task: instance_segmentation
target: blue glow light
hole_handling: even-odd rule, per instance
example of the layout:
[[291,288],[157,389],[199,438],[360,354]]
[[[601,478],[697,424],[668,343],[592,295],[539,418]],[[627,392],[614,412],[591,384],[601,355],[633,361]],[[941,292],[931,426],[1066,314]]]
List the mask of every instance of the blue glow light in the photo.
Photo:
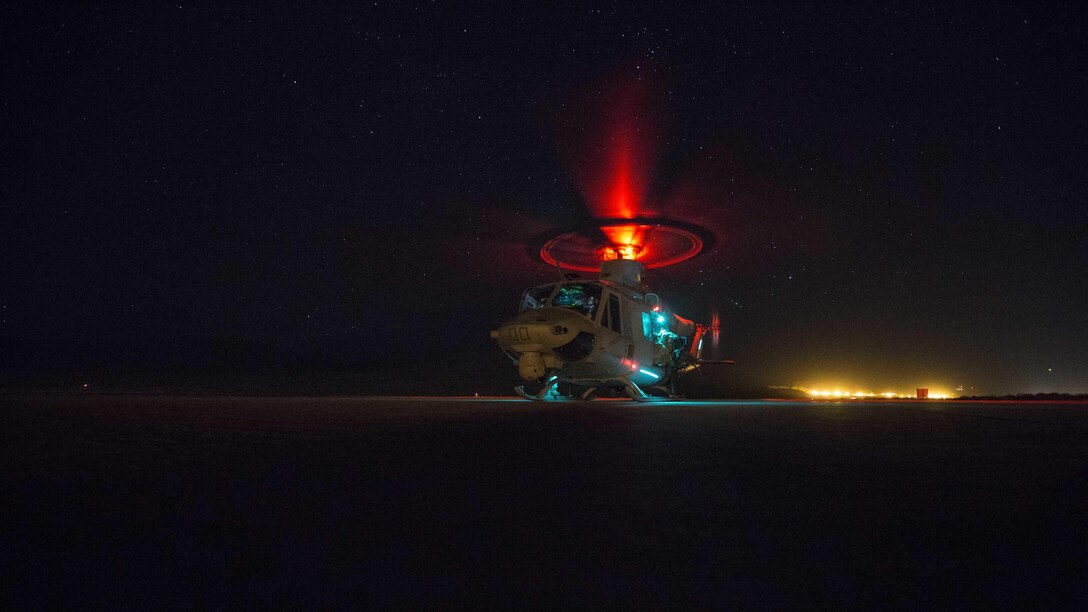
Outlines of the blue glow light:
[[643,369],[641,369],[638,371],[649,376],[653,377],[654,379],[658,379],[659,377],[658,375],[650,371]]

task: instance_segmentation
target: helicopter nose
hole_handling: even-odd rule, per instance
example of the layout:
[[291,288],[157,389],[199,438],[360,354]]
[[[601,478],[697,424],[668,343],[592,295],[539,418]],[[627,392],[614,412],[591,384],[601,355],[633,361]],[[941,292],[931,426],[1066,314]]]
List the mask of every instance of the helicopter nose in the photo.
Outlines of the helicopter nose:
[[511,323],[491,332],[491,337],[496,340],[501,347],[517,351],[538,350],[547,349],[563,345],[570,340],[573,336],[569,327],[559,324],[552,325]]
[[554,312],[530,311],[518,316],[491,333],[491,337],[496,340],[500,347],[517,352],[538,352],[562,346],[572,341],[582,330],[578,320],[580,315],[563,311]]

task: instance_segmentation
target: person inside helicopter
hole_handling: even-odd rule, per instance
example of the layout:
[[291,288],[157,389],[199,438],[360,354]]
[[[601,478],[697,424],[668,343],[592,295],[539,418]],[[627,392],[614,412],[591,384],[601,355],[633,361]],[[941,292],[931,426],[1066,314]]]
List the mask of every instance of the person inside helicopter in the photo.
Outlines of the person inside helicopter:
[[554,307],[571,309],[593,319],[600,301],[602,289],[599,284],[589,283],[568,283],[560,286],[552,298],[550,305]]

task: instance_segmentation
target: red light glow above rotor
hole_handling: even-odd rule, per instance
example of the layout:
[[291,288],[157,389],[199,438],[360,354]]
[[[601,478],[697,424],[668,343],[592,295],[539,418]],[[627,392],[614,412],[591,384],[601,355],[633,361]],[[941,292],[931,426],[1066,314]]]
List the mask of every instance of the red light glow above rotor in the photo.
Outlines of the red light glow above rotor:
[[574,96],[563,103],[564,108],[578,108],[577,114],[563,113],[554,126],[560,157],[565,163],[592,216],[611,219],[632,219],[653,215],[646,208],[646,198],[649,191],[662,130],[661,119],[668,89],[666,84],[643,73],[637,77],[627,76],[601,83]]
[[[620,247],[633,247],[636,252],[642,250],[645,244],[647,230],[652,228],[646,225],[615,225],[613,226],[602,226],[601,230],[607,237],[613,246]],[[625,257],[624,258],[633,259],[636,257]]]
[[[617,124],[612,139],[615,148],[610,166],[611,176],[607,193],[597,199],[595,210],[598,216],[630,219],[636,217],[639,207],[643,186],[636,184],[633,168],[635,164],[634,139],[631,126]],[[647,168],[639,168],[641,174],[647,172]]]
[[621,259],[636,260],[649,270],[683,262],[696,256],[713,241],[713,236],[702,227],[661,217],[659,212],[650,209],[648,199],[653,197],[650,179],[657,157],[655,148],[662,142],[662,117],[670,87],[662,79],[640,71],[637,76],[600,84],[563,103],[564,112],[556,117],[554,125],[557,146],[591,214],[597,221],[561,229],[541,238],[532,248],[532,252],[548,264],[572,271],[597,272],[602,261]]

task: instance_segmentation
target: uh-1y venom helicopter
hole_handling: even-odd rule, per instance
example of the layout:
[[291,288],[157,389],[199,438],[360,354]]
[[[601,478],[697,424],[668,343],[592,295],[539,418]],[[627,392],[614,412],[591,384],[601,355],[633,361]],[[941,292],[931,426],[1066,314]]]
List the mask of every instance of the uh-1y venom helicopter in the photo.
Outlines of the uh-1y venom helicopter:
[[[689,259],[703,250],[708,238],[701,228],[672,220],[605,220],[595,223],[601,227],[597,232],[583,228],[564,231],[544,241],[538,255],[546,262],[562,268],[584,271],[595,270],[594,264],[600,263],[598,280],[569,279],[532,288],[524,293],[518,315],[490,333],[503,351],[517,364],[520,378],[540,386],[533,394],[524,385],[514,388],[518,394],[532,401],[559,398],[557,387],[561,382],[586,389],[580,396],[588,400],[601,388],[620,389],[637,401],[651,400],[648,390],[676,398],[675,378],[706,363],[733,363],[725,360],[702,360],[702,341],[709,330],[716,338],[717,328],[697,324],[666,309],[656,294],[648,292],[642,277],[645,267],[660,267]],[[638,256],[653,253],[645,266]]]

